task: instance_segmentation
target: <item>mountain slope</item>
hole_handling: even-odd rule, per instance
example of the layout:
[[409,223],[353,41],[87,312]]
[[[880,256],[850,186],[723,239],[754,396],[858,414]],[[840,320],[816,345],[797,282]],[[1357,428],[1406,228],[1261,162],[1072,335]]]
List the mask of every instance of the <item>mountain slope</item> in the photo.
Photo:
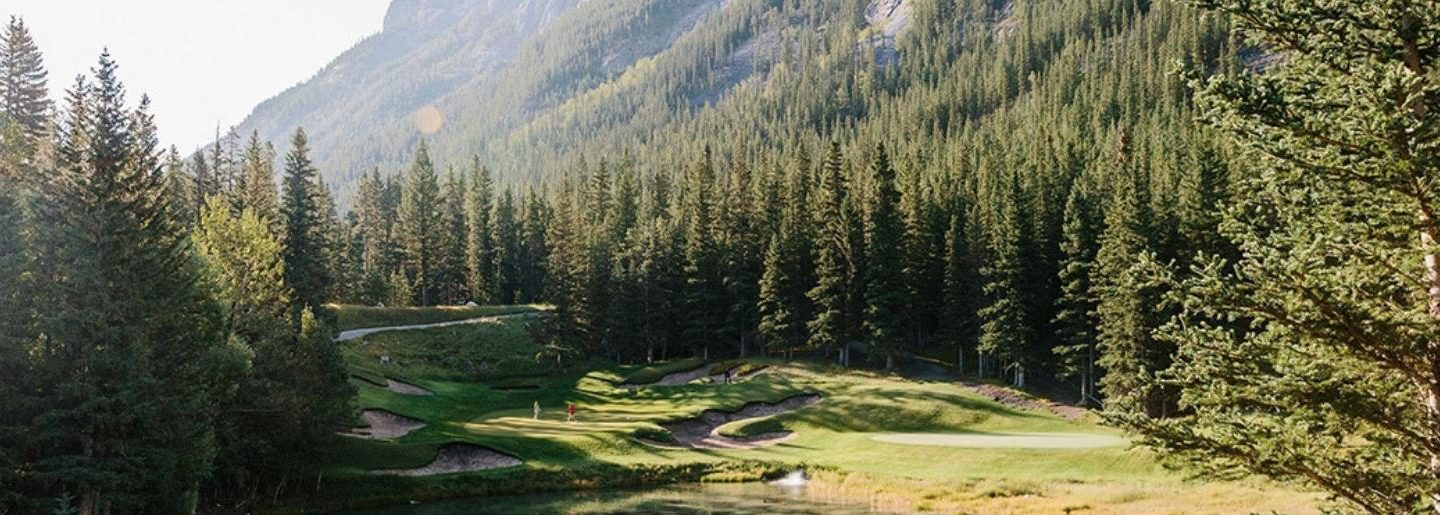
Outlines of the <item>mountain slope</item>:
[[[387,175],[402,169],[422,136],[440,166],[462,166],[476,154],[504,180],[547,178],[574,168],[583,155],[595,160],[628,154],[636,163],[653,169],[667,167],[712,142],[722,163],[766,149],[787,149],[841,131],[857,136],[904,127],[890,138],[940,147],[964,127],[1017,103],[1039,87],[1053,100],[1080,94],[1070,84],[1090,70],[1114,74],[1152,74],[1171,65],[1153,61],[1197,45],[1212,45],[1222,35],[1192,12],[1143,0],[1068,0],[1060,2],[993,0],[505,0],[395,0],[382,31],[343,54],[312,79],[264,103],[239,127],[242,133],[255,128],[283,149],[287,134],[302,125],[311,135],[316,161],[344,205],[358,175],[378,166]],[[438,128],[418,126],[413,114],[422,109],[444,120]],[[1172,84],[1158,75],[1152,82]]]

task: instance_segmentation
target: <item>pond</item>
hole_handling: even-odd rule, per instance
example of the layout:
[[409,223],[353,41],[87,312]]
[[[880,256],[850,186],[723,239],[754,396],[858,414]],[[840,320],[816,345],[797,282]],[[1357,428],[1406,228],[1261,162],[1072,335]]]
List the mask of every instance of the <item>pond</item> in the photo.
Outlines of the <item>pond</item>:
[[783,513],[788,514],[843,515],[873,512],[864,505],[846,504],[804,487],[780,486],[757,482],[753,483],[690,484],[670,485],[651,489],[597,492],[565,492],[535,495],[488,497],[435,502],[350,512],[349,515],[419,515],[569,513],[761,514]]

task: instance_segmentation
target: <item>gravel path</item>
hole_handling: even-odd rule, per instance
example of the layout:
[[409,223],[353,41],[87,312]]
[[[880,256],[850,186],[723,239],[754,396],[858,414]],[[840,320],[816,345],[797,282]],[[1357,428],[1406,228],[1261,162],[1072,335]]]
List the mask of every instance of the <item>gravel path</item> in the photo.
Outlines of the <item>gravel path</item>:
[[506,319],[538,316],[540,312],[525,312],[509,314],[488,316],[443,322],[397,326],[354,329],[343,331],[337,336],[336,341],[348,341],[372,334],[383,332],[406,330],[414,330],[470,324],[495,322]]

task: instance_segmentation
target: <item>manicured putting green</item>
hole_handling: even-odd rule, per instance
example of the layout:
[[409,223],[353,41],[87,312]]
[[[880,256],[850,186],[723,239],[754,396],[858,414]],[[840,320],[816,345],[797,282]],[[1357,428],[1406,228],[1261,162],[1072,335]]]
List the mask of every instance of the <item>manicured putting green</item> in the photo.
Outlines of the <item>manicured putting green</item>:
[[887,443],[910,445],[976,448],[1064,449],[1084,449],[1126,445],[1126,441],[1120,437],[1109,435],[1085,433],[887,433],[871,436],[872,440]]

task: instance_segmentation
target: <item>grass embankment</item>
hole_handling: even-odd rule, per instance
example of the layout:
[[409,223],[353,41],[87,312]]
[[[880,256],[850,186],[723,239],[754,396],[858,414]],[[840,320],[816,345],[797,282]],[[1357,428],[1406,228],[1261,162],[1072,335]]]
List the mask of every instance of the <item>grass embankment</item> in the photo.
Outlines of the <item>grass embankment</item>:
[[345,304],[332,304],[327,306],[336,314],[338,329],[342,331],[353,329],[424,324],[454,321],[482,317],[544,311],[550,307],[542,305],[509,305],[469,307],[465,306],[401,307],[375,307]]
[[[767,365],[773,369],[733,385],[700,384],[620,388],[620,383],[651,383],[673,372],[692,370],[703,364],[690,359],[647,367],[602,365],[556,373],[535,362],[523,318],[488,324],[377,334],[343,345],[354,372],[367,376],[385,376],[427,387],[434,396],[404,396],[359,380],[359,407],[383,409],[426,421],[427,427],[391,441],[342,440],[319,491],[305,493],[280,511],[304,512],[461,496],[629,486],[680,481],[758,479],[803,466],[818,473],[812,491],[876,503],[892,509],[988,512],[1214,512],[1313,511],[1319,497],[1268,484],[1194,483],[1160,467],[1149,453],[1121,446],[1082,449],[957,448],[886,443],[871,438],[882,433],[996,433],[1019,432],[1118,434],[1091,422],[1066,420],[1049,413],[1015,410],[946,382],[919,382],[820,365],[793,365],[767,360],[747,360],[748,366]],[[722,434],[746,435],[795,430],[795,438],[777,445],[750,450],[664,449],[642,444],[634,436],[664,438],[660,423],[693,417],[707,409],[734,410],[753,401],[773,402],[811,391],[824,397],[820,402],[796,411],[721,427]],[[415,478],[376,477],[369,470],[419,467],[428,463],[443,443],[477,443],[523,459],[525,465],[503,469]],[[577,404],[579,422],[565,423],[565,405]],[[394,359],[392,366],[379,366],[374,350],[383,349]],[[544,409],[538,421],[531,417],[535,401]]]

